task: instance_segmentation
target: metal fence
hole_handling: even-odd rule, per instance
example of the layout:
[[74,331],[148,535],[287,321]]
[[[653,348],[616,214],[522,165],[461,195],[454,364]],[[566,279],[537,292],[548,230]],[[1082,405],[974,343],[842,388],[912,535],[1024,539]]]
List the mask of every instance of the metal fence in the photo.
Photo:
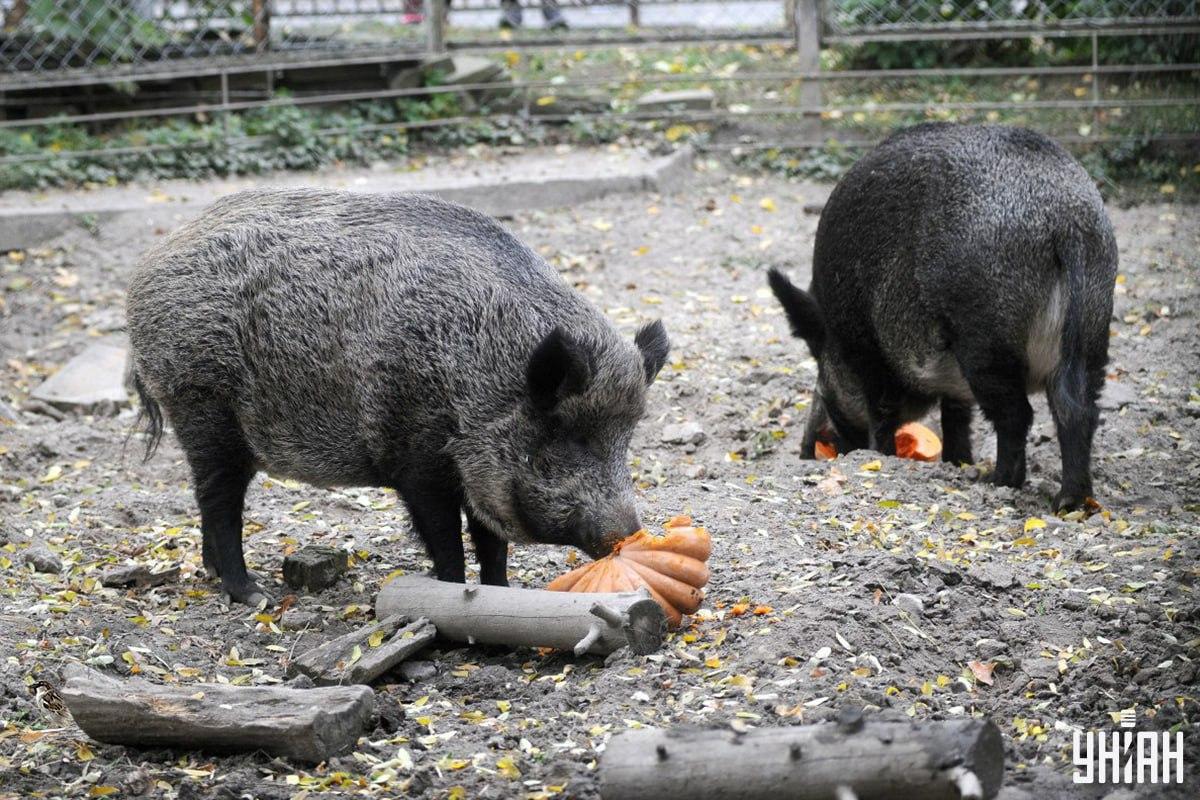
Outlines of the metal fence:
[[[626,0],[558,0],[567,29],[552,27],[536,0],[525,2],[521,29],[499,30],[503,5],[497,0],[453,0],[444,15],[437,0],[0,0],[0,130],[69,122],[101,124],[124,118],[230,113],[279,105],[322,105],[362,100],[403,100],[426,94],[454,94],[467,99],[498,90],[510,100],[503,108],[472,102],[441,119],[363,125],[357,129],[446,127],[535,117],[538,123],[565,121],[593,113],[617,120],[735,121],[751,131],[738,141],[746,147],[772,146],[784,137],[794,144],[818,144],[831,134],[850,142],[870,142],[889,127],[923,118],[1019,122],[1071,139],[1102,141],[1106,137],[1197,138],[1200,97],[1200,0]],[[612,64],[553,76],[527,71],[447,86],[384,85],[356,91],[301,90],[284,99],[273,96],[273,76],[292,69],[369,67],[464,50],[498,54],[501,61],[539,52],[621,52]],[[994,38],[1090,37],[1091,63],[1078,66],[848,70],[822,68],[821,48],[870,42]],[[165,98],[150,107],[52,104],[44,117],[5,117],[5,105],[50,87],[151,83],[196,76],[192,99]],[[1103,62],[1097,45],[1101,37],[1122,37],[1135,42],[1168,35],[1191,43],[1173,63]],[[718,97],[714,108],[647,112],[629,101],[631,91],[708,86]],[[613,99],[599,108],[566,110],[567,103],[542,108],[532,101],[573,93],[602,93]],[[686,64],[699,48],[725,53],[731,48],[757,48],[744,65]],[[978,92],[949,97],[940,85],[949,80],[980,87]],[[0,165],[22,158],[69,158],[69,151],[0,156]],[[793,123],[819,117],[829,124],[816,132]],[[658,60],[629,57],[633,50],[656,52]]]

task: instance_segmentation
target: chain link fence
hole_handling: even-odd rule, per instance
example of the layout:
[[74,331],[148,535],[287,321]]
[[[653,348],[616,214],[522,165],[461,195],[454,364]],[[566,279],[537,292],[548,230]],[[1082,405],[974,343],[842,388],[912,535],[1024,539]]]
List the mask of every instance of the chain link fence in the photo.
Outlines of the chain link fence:
[[[568,125],[591,135],[608,125],[633,123],[702,132],[700,144],[714,149],[820,145],[830,139],[867,144],[895,127],[927,119],[1024,124],[1072,141],[1200,139],[1200,0],[560,0],[556,3],[452,0],[443,16],[422,0],[0,0],[0,166],[42,160],[108,157],[94,138],[81,147],[7,133],[74,125],[96,130],[125,120],[229,120],[239,114],[375,103],[356,117],[316,131],[317,136],[400,135],[434,131],[512,131],[523,125]],[[1090,63],[1033,61],[1031,45],[1004,66],[940,66],[934,69],[901,69],[855,62],[856,48],[898,45],[906,54],[945,39],[1003,38],[1033,42],[1057,35],[1090,46]],[[234,121],[184,143],[147,143],[140,133],[122,139],[119,157],[183,147],[221,149],[238,138],[268,146],[277,128]],[[438,63],[441,71],[457,69],[445,56],[474,52],[491,63],[464,76],[408,82],[412,64]],[[653,89],[710,91],[713,100],[695,106],[648,109],[638,98]],[[1099,38],[1122,38],[1138,46],[1165,35],[1180,43],[1168,58],[1145,58],[1146,48],[1129,47],[1103,59]],[[324,70],[325,83],[290,83],[281,97],[276,76],[294,77],[306,70]],[[280,123],[291,137],[300,123],[289,118]],[[344,81],[352,72],[365,80],[352,86]]]
[[1200,4],[1195,0],[953,0],[825,0],[822,13],[826,35],[865,35],[902,32],[987,32],[1021,30],[1039,31],[1056,30],[1102,30],[1108,28],[1154,25],[1173,25],[1200,20]]

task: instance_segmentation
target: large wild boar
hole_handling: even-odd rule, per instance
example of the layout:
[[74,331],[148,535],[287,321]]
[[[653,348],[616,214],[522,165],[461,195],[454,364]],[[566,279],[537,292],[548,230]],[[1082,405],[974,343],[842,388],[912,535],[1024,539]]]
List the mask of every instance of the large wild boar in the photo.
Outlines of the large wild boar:
[[945,461],[971,463],[970,419],[976,402],[997,432],[996,484],[1019,488],[1026,479],[1026,439],[1033,415],[1027,394],[1045,389],[1056,425],[1062,456],[1062,486],[1053,502],[1055,509],[1080,507],[1091,494],[1090,450],[1098,418],[1096,399],[1104,380],[1118,251],[1099,192],[1083,168],[1055,142],[1020,128],[929,124],[897,132],[855,164],[833,191],[817,226],[811,290],[803,292],[776,270],[768,277],[796,335],[804,340],[818,363],[818,380],[800,455],[811,459],[817,439],[830,436],[840,452],[866,447],[891,455],[897,426],[916,419],[940,401]]
[[620,337],[610,322],[539,257],[493,220],[467,208],[423,196],[369,196],[320,190],[246,191],[220,201],[145,254],[128,291],[127,307],[135,381],[150,427],[148,457],[162,432],[164,412],[190,463],[201,514],[204,564],[234,600],[256,605],[264,596],[245,566],[241,544],[243,503],[248,483],[258,470],[319,485],[391,486],[399,493],[442,581],[465,580],[460,514],[465,513],[485,583],[504,585],[508,540],[576,545],[593,556],[606,554],[615,540],[640,528],[626,456],[631,436],[644,410],[646,390],[666,360],[669,342],[660,322],[646,325],[631,342]]

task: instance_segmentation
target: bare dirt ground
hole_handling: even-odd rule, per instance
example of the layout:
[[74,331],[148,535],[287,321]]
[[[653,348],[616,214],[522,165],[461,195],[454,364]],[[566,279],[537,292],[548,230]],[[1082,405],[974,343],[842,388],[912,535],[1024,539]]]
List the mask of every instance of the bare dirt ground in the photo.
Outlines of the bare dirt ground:
[[[202,574],[197,514],[180,451],[170,441],[145,465],[125,440],[133,415],[56,418],[17,410],[36,384],[99,334],[121,328],[123,292],[134,258],[161,232],[146,223],[71,232],[42,250],[3,255],[0,375],[0,627],[0,796],[119,796],[288,798],[323,792],[444,798],[597,797],[597,765],[609,736],[635,725],[763,726],[818,722],[852,706],[902,720],[989,714],[1006,736],[1006,797],[1102,797],[1109,789],[1071,784],[1071,730],[1113,728],[1112,712],[1134,707],[1141,729],[1182,729],[1187,740],[1186,787],[1140,789],[1143,797],[1194,797],[1200,785],[1200,712],[1197,708],[1200,606],[1195,593],[1200,522],[1200,335],[1197,330],[1200,215],[1194,207],[1163,204],[1111,210],[1122,253],[1110,368],[1113,391],[1096,444],[1096,493],[1106,511],[1086,519],[1052,517],[1048,504],[1061,470],[1052,423],[1041,399],[1029,443],[1030,483],[1019,492],[982,483],[994,453],[994,437],[976,420],[976,468],[905,462],[861,451],[833,462],[801,462],[795,453],[815,369],[764,289],[765,268],[777,265],[806,281],[817,217],[802,211],[830,189],[701,163],[690,189],[673,196],[617,196],[550,213],[518,214],[509,224],[630,333],[643,321],[662,316],[674,342],[672,361],[650,393],[651,407],[630,455],[647,525],[687,512],[709,528],[715,538],[710,589],[702,613],[657,655],[576,659],[527,651],[439,648],[427,653],[437,674],[411,683],[392,674],[377,686],[384,715],[354,751],[315,769],[254,755],[226,756],[139,750],[90,742],[35,707],[27,684],[56,680],[64,662],[82,660],[112,673],[160,681],[260,683],[281,679],[288,656],[369,620],[374,595],[386,575],[429,567],[392,492],[377,490],[325,491],[259,476],[247,507],[246,557],[280,597],[283,553],[313,541],[353,550],[352,576],[296,607],[313,615],[303,631],[264,624],[243,606],[229,607]],[[99,573],[129,559],[156,566],[183,565],[180,580],[152,590],[102,589]],[[523,545],[513,551],[511,577],[517,585],[540,586],[569,567],[565,550]],[[33,572],[23,555],[41,544],[62,560],[60,572]],[[664,428],[683,421],[699,426],[691,445],[663,441]],[[974,660],[995,671],[988,686],[968,666]]]

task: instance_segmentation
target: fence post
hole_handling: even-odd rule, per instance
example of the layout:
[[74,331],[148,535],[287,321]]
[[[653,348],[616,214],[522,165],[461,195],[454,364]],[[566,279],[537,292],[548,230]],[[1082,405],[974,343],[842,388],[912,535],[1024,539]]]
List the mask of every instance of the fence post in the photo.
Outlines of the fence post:
[[431,53],[445,53],[445,30],[446,15],[445,0],[424,0],[426,32],[427,37],[426,44],[427,51]]
[[[817,72],[820,68],[820,0],[791,0],[788,10],[792,12],[794,23],[793,31],[800,70],[804,72]],[[822,81],[804,79],[801,85],[801,105],[805,110],[822,106]]]
[[640,27],[640,0],[627,0],[629,8],[630,27]]
[[269,41],[270,11],[268,0],[253,0],[252,6],[253,24],[253,40],[256,52],[261,52],[269,48]]

